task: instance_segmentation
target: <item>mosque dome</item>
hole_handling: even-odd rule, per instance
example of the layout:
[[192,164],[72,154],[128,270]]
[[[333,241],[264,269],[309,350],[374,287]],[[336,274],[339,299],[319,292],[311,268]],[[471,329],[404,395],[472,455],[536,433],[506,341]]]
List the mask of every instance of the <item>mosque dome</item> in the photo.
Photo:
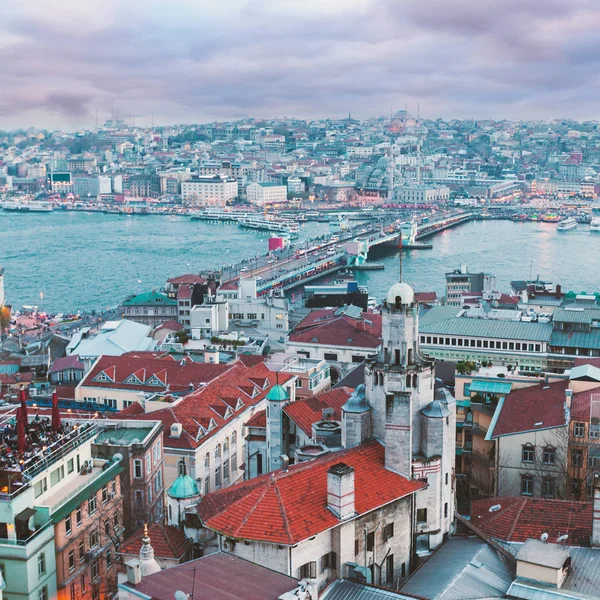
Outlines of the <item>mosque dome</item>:
[[397,282],[391,286],[387,293],[386,302],[393,305],[396,303],[396,298],[400,297],[401,304],[406,305],[412,304],[414,301],[414,292],[411,286],[405,282]]
[[210,160],[210,155],[206,151],[202,153],[201,157],[201,161],[206,161]]
[[289,398],[288,394],[286,390],[283,386],[279,385],[274,385],[268,393],[266,397],[267,401],[279,402],[283,402],[288,400]]
[[235,162],[242,162],[244,159],[244,155],[240,152],[238,152],[235,156]]
[[371,410],[371,408],[366,400],[365,391],[365,384],[360,384],[352,393],[348,400],[342,407],[342,411],[346,413],[362,413]]
[[384,155],[378,160],[377,164],[377,168],[384,170],[388,169],[390,164],[390,160],[388,156]]
[[168,496],[175,499],[184,499],[200,495],[196,481],[188,475],[179,475],[167,492]]
[[431,418],[444,418],[449,416],[452,414],[447,405],[443,400],[435,399],[427,405],[421,412],[425,416]]
[[159,572],[161,568],[154,556],[154,550],[151,545],[148,533],[147,523],[144,527],[144,536],[142,539],[142,546],[140,550],[140,573],[142,578],[149,575]]

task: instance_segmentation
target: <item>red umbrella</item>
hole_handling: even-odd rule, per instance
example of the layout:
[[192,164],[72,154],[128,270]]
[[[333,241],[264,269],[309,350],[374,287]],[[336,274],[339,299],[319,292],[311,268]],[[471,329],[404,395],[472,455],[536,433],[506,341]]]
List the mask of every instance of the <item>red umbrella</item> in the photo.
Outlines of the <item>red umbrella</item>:
[[55,431],[59,431],[61,426],[61,421],[58,403],[58,398],[55,390],[52,396],[52,427]]
[[26,402],[27,396],[26,392],[24,388],[21,388],[19,396],[21,413],[21,418],[25,419],[23,420],[26,425],[28,421],[28,411]]
[[26,413],[24,413],[22,407],[17,408],[17,432],[18,436],[17,445],[18,450],[20,453],[24,453],[27,447],[26,434],[26,426],[27,420]]

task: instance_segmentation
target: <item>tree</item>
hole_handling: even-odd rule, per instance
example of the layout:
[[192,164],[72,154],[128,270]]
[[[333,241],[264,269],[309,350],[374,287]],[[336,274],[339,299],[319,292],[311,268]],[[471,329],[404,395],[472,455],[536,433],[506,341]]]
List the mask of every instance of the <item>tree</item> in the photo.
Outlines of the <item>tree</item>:
[[10,325],[11,317],[10,308],[6,306],[2,306],[0,309],[0,340],[3,340],[3,335]]

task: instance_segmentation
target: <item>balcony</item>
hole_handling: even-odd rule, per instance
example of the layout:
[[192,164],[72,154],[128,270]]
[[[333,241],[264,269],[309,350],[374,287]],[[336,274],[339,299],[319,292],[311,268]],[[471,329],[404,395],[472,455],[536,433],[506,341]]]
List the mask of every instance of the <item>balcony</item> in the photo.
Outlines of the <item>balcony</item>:
[[54,537],[54,528],[52,522],[48,521],[26,539],[12,539],[0,538],[0,559],[9,559],[26,560],[35,554],[49,542]]
[[488,429],[480,424],[481,423],[474,422],[472,425],[472,430],[474,435],[478,435],[484,437],[485,437],[488,431]]

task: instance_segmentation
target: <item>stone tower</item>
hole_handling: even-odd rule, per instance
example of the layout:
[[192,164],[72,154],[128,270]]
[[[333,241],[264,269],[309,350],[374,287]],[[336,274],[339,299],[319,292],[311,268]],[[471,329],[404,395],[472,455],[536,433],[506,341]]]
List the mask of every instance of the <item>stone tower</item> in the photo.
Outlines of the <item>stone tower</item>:
[[283,407],[290,401],[290,397],[286,389],[282,386],[278,384],[271,388],[266,397],[267,405],[266,411],[267,447],[267,471],[269,472],[280,468],[282,464],[281,457],[283,446]]
[[433,361],[420,353],[418,342],[418,306],[411,286],[402,281],[402,249],[400,249],[400,278],[389,289],[382,308],[382,343],[378,357],[367,362],[365,370],[366,399],[372,410],[372,435],[385,443],[385,467],[408,478],[426,479],[429,486],[416,495],[417,533],[428,537],[431,549],[439,544],[450,529],[454,508],[454,488],[453,465],[455,450],[455,400],[448,394],[434,401],[435,370]]

